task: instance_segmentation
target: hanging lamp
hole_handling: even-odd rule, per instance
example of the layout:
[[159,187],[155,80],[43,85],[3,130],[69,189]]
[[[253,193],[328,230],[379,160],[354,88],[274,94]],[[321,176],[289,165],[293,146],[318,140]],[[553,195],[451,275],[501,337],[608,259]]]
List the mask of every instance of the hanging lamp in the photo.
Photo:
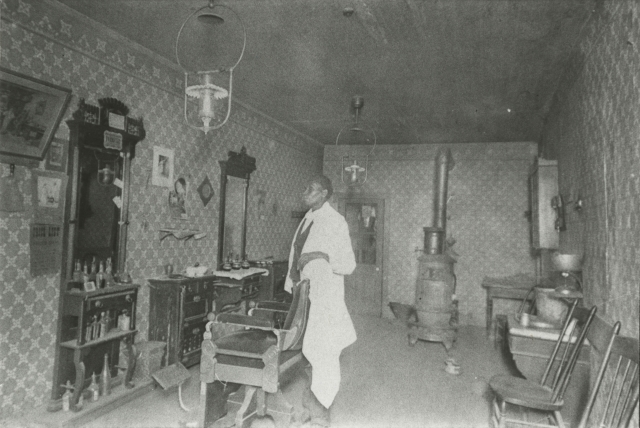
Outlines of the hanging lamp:
[[373,152],[377,143],[377,136],[375,130],[366,128],[360,125],[359,121],[360,115],[360,111],[364,105],[364,97],[357,95],[351,99],[351,106],[355,113],[354,123],[345,125],[338,133],[336,139],[336,147],[340,144],[342,138],[344,143],[346,135],[350,135],[351,140],[357,138],[364,139],[365,143],[373,144],[371,149],[365,156],[350,155],[343,155],[341,159],[341,181],[348,186],[355,186],[364,184],[367,180],[369,165],[369,157]]
[[[185,122],[192,128],[203,131],[206,135],[209,131],[220,128],[228,121],[231,110],[233,83],[233,74],[235,67],[241,62],[246,46],[246,29],[238,14],[231,8],[225,5],[217,4],[212,0],[206,5],[192,12],[183,23],[178,33],[175,46],[175,51],[177,63],[184,71],[184,83],[185,87],[184,102],[184,112]],[[199,63],[210,55],[203,55],[201,51],[205,48],[215,45],[216,41],[209,38],[213,29],[224,25],[229,17],[234,17],[242,31],[242,47],[238,57],[230,66],[215,66],[199,64],[195,69],[187,64],[184,58],[180,60],[180,50],[187,50],[191,57],[190,62]],[[197,113],[189,108],[189,98],[194,98],[198,100],[197,116],[202,121],[202,126],[195,126],[190,119]],[[196,33],[196,40],[190,40],[192,44],[185,49],[180,48],[181,37],[185,38],[185,33]],[[225,108],[221,101],[227,99],[223,120],[215,120],[221,111]],[[228,17],[224,17],[224,11],[228,12]],[[215,47],[224,50],[220,45]]]

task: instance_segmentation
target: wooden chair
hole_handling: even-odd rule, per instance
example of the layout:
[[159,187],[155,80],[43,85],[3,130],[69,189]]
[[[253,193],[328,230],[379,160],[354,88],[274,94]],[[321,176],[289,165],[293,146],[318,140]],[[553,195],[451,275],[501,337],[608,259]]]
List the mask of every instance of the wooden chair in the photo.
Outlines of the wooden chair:
[[[578,308],[576,299],[570,308],[553,350],[547,361],[544,373],[539,382],[514,376],[504,375],[497,375],[491,378],[489,384],[495,396],[493,403],[491,420],[496,427],[514,426],[565,426],[562,416],[560,412],[564,405],[564,396],[580,353],[597,310],[595,306],[590,309]],[[527,420],[533,415],[536,420],[532,421]]]
[[[291,304],[280,302],[260,302],[247,315],[235,314],[209,314],[210,319],[202,346],[200,375],[201,379],[200,426],[207,427],[227,413],[227,399],[231,393],[237,391],[241,385],[245,385],[245,396],[235,416],[235,428],[246,427],[255,416],[263,417],[268,413],[278,413],[290,421],[293,414],[293,408],[283,397],[280,387],[300,373],[305,361],[302,354],[302,344],[309,311],[309,280],[304,280],[294,286]],[[244,328],[215,340],[211,339],[210,329],[215,323]]]
[[[638,380],[639,341],[637,339],[616,335],[612,338],[608,332],[612,328],[597,317],[588,338],[594,350],[601,356],[602,360],[585,409],[579,425],[580,428],[593,427],[627,427],[638,404]],[[620,321],[613,325],[613,330],[617,333],[620,328]],[[593,412],[597,402],[597,411]]]

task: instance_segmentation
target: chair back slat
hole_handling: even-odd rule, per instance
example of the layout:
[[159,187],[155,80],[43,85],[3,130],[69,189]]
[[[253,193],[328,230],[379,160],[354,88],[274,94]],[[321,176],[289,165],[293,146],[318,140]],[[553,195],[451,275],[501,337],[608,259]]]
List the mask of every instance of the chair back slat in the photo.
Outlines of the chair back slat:
[[[594,325],[588,338],[593,347],[601,356],[602,360],[596,376],[586,405],[580,421],[579,428],[595,425],[588,422],[601,389],[606,393],[602,400],[601,416],[599,426],[606,427],[626,427],[631,419],[634,409],[638,402],[638,339],[618,336],[621,324],[617,322],[612,326],[598,318]],[[607,382],[603,382],[606,373]]]
[[[612,401],[613,396],[616,390],[615,384],[618,380],[622,363],[622,356],[617,359],[615,370],[612,377],[612,384],[609,389],[609,393],[606,401],[605,408],[610,408]],[[618,388],[618,396],[615,400],[615,403],[612,412],[608,412],[610,415],[607,415],[607,411],[603,413],[601,424],[606,426],[607,421],[611,427],[617,408],[618,403],[621,395],[623,391],[623,388]],[[610,416],[610,420],[608,421],[605,419]],[[625,373],[623,377],[626,377],[626,371]]]
[[[555,361],[559,350],[562,343],[562,338],[564,338],[570,328],[572,324],[573,314],[577,305],[578,301],[576,299],[571,306],[566,317],[561,330],[559,337],[549,358],[546,365],[540,384],[543,385],[546,383],[548,376]],[[559,371],[556,371],[556,375],[553,381],[554,388],[557,383]],[[561,361],[565,360],[568,348],[566,345]]]
[[572,319],[567,322],[575,325],[571,330],[572,334],[569,336],[560,336],[559,341],[564,341],[569,349],[567,359],[560,362],[556,374],[557,380],[554,384],[552,398],[555,401],[562,400],[569,384],[579,356],[586,338],[591,328],[597,309],[595,305],[590,309],[576,307],[573,312]]

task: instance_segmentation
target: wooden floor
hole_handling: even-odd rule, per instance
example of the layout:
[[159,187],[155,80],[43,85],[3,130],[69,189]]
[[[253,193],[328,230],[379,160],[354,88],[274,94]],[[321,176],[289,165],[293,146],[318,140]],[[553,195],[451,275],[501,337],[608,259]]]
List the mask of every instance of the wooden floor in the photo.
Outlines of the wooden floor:
[[[359,340],[342,354],[342,386],[331,409],[333,427],[357,428],[434,427],[488,427],[490,400],[487,384],[489,378],[496,373],[510,373],[513,369],[498,348],[487,338],[484,327],[461,327],[454,347],[447,353],[442,343],[420,341],[414,346],[409,346],[406,327],[398,321],[375,318],[353,317]],[[157,389],[87,424],[87,428],[126,427],[190,427],[196,418],[199,394],[198,365],[191,369],[192,377],[184,384],[183,402],[192,411],[186,412],[180,408],[177,389],[166,391]],[[294,382],[285,389],[285,397],[295,406],[300,407],[301,382]],[[460,375],[451,375],[444,371],[446,358],[455,358],[461,368]]]

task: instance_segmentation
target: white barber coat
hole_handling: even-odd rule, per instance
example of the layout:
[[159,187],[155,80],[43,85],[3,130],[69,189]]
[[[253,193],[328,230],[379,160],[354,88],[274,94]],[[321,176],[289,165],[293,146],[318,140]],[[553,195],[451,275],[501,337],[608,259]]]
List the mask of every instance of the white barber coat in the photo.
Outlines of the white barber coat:
[[[339,358],[342,350],[356,341],[356,333],[344,300],[344,276],[352,273],[356,266],[355,258],[351,243],[347,224],[343,216],[326,202],[321,208],[315,211],[310,211],[306,214],[305,230],[312,221],[313,224],[302,250],[302,254],[315,251],[326,253],[329,257],[329,264],[323,259],[313,260],[306,265],[301,273],[301,277],[310,279],[310,313],[303,343],[303,353],[312,365],[312,378],[311,389],[322,405],[328,408],[332,403],[338,391],[340,383],[340,369]],[[290,292],[292,284],[291,279],[287,276],[284,288]],[[289,268],[292,262],[293,244],[289,260]]]

